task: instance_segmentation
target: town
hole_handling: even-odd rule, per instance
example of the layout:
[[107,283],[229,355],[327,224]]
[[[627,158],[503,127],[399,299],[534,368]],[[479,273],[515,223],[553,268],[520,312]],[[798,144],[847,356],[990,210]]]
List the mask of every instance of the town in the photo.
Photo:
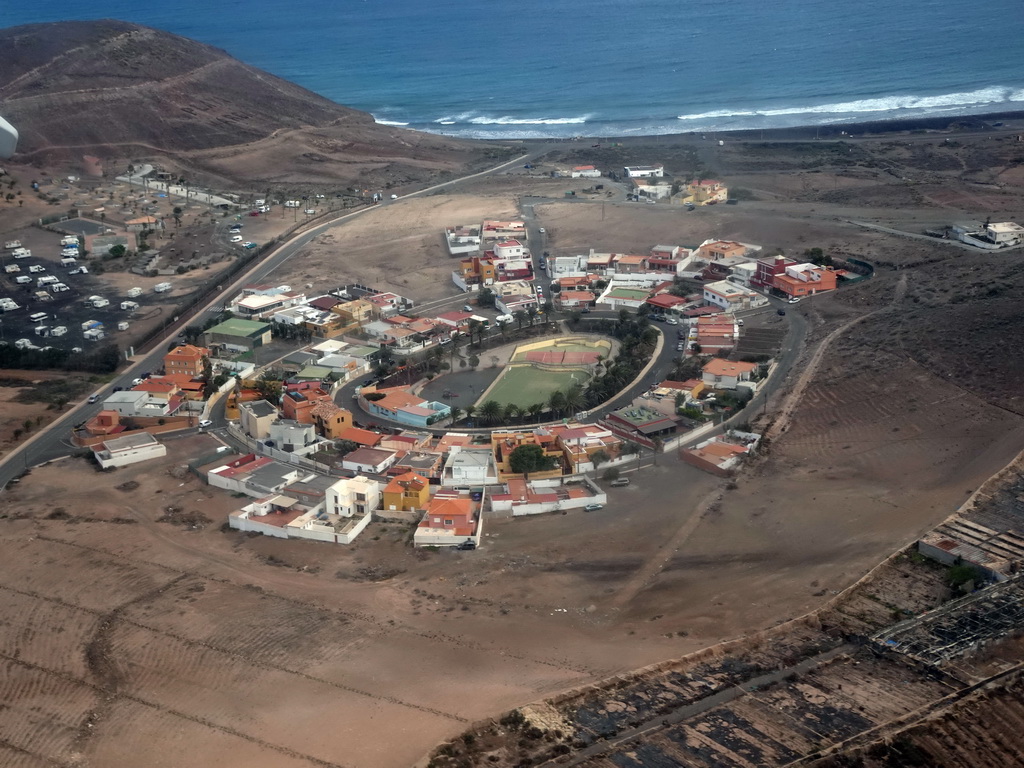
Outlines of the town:
[[[415,524],[414,547],[480,547],[488,518],[599,509],[608,501],[602,484],[627,485],[643,455],[676,452],[681,460],[714,474],[729,475],[760,440],[735,418],[771,376],[785,331],[783,307],[864,278],[863,265],[837,266],[815,251],[798,260],[746,243],[708,239],[693,246],[652,244],[645,253],[590,253],[556,256],[532,247],[526,222],[487,219],[478,224],[452,224],[441,235],[456,265],[451,282],[466,295],[462,309],[421,313],[415,298],[356,284],[336,288],[249,283],[205,326],[186,326],[157,371],[141,373],[128,387],[90,396],[102,409],[74,430],[73,444],[91,450],[99,467],[105,470],[165,456],[161,435],[197,427],[222,443],[215,456],[194,468],[211,486],[252,499],[228,516],[229,527],[276,537],[350,543],[375,519]],[[623,168],[634,197],[677,200],[688,208],[727,201],[727,188],[715,180],[663,186],[661,166]],[[584,166],[568,173],[593,178],[601,173]],[[262,198],[252,204],[256,214],[271,210]],[[83,325],[86,333],[103,334],[95,321]],[[121,307],[137,308],[135,288]],[[651,370],[665,373],[647,384]],[[15,257],[21,243],[7,243]]]

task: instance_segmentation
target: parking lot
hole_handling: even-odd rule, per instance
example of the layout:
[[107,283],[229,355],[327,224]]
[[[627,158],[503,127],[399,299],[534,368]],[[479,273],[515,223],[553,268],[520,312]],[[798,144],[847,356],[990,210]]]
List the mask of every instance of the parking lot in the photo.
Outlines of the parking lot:
[[[39,347],[51,346],[61,348],[87,347],[90,342],[83,334],[82,323],[96,321],[103,324],[106,339],[127,333],[117,330],[117,322],[138,320],[162,312],[161,308],[154,306],[157,296],[150,291],[132,299],[141,306],[135,311],[121,310],[120,305],[127,297],[111,286],[106,278],[76,272],[78,263],[61,264],[61,233],[31,228],[5,235],[5,241],[17,239],[32,254],[26,258],[15,258],[11,250],[0,251],[0,297],[11,298],[20,308],[0,313],[0,339],[12,344],[24,339]],[[61,222],[61,228],[70,229],[77,224],[82,231],[90,231],[94,223],[83,220]],[[105,306],[97,307],[87,303],[87,299],[93,296],[101,297],[110,303]],[[50,329],[62,327],[67,330],[59,335],[49,335]],[[63,284],[67,289],[54,289],[53,283]],[[39,285],[40,278],[52,285]],[[9,267],[18,271],[8,272]],[[46,318],[38,319],[45,312]]]

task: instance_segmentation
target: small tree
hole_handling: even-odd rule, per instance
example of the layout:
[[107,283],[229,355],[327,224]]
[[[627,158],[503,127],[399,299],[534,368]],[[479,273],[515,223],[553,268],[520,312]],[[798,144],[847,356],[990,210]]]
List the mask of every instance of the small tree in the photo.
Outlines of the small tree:
[[337,440],[335,443],[335,447],[339,455],[344,456],[359,448],[359,444],[351,440]]
[[530,444],[517,446],[509,456],[509,466],[512,473],[523,474],[524,478],[528,480],[529,473],[534,472],[552,470],[555,466],[555,459],[545,454],[541,446]]
[[609,454],[603,449],[599,449],[589,456],[596,470],[602,464],[608,462],[610,458]]
[[613,481],[619,478],[620,474],[618,467],[608,467],[602,475],[602,479],[606,481]]
[[490,288],[484,287],[479,292],[477,302],[480,307],[495,307],[495,294]]

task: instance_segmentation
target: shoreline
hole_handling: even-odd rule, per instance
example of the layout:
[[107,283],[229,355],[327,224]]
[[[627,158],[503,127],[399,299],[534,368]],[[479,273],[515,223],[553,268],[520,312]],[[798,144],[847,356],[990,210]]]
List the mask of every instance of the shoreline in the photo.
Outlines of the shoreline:
[[838,122],[825,125],[812,125],[758,129],[734,129],[683,131],[672,133],[624,136],[579,134],[575,136],[518,138],[462,138],[410,128],[402,129],[435,136],[443,136],[461,141],[508,145],[517,144],[527,146],[595,141],[634,144],[652,144],[695,139],[699,141],[723,138],[742,141],[792,141],[878,137],[904,133],[928,132],[935,133],[1005,132],[1024,131],[1024,110],[1005,111],[953,116],[897,117],[870,121]]

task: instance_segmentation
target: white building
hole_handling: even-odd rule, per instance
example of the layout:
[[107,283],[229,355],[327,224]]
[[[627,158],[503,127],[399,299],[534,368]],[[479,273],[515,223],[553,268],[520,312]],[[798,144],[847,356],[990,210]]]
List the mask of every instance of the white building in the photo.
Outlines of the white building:
[[453,256],[475,253],[481,248],[480,226],[463,225],[445,228],[445,238],[449,253]]
[[624,167],[624,172],[627,178],[641,178],[664,177],[664,169],[661,164],[648,166],[630,166]]
[[583,165],[581,166],[576,166],[571,170],[570,175],[573,178],[598,178],[602,176],[601,171],[592,165]]
[[353,478],[342,478],[332,485],[326,490],[323,511],[329,514],[346,517],[358,516],[371,513],[380,507],[381,493],[381,487],[378,481],[360,475]]
[[490,448],[482,449],[467,449],[459,447],[453,447],[445,463],[442,479],[442,486],[459,486],[466,487],[493,484],[497,482],[497,476]]
[[356,472],[378,475],[382,474],[393,464],[397,457],[396,452],[363,447],[355,450],[346,455],[342,461],[342,468]]
[[94,456],[102,468],[119,467],[125,466],[154,458],[166,456],[166,447],[148,433],[141,433],[107,440],[93,448]]
[[502,260],[521,259],[529,258],[529,252],[518,239],[509,239],[495,243],[493,250],[496,259]]
[[703,288],[703,299],[707,304],[720,307],[726,310],[734,310],[747,309],[765,304],[768,300],[759,294],[749,289],[728,280],[723,280],[705,284]]
[[758,270],[758,266],[756,262],[743,262],[732,267],[730,274],[726,280],[749,289],[751,285],[751,281],[756,275]]
[[273,443],[273,447],[284,452],[305,455],[315,450],[319,441],[314,424],[310,423],[301,423],[297,421],[288,419],[277,419],[270,424],[267,436],[267,441]]
[[998,223],[991,223],[986,226],[986,233],[988,237],[992,242],[1001,247],[1007,247],[1024,243],[1024,227],[1014,222],[1000,222]]

